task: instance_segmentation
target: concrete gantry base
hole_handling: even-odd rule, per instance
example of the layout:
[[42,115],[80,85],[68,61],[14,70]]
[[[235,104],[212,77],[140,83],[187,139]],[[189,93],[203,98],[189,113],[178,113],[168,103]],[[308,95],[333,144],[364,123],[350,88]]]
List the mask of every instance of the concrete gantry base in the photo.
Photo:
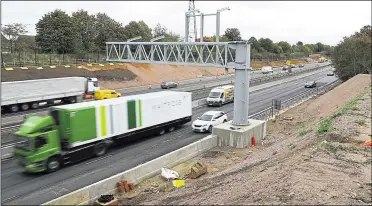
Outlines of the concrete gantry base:
[[253,119],[249,119],[250,125],[246,126],[238,126],[232,125],[232,121],[227,122],[219,125],[213,128],[212,134],[217,136],[217,146],[228,146],[236,148],[244,148],[252,145],[251,139],[253,135],[257,144],[261,143],[264,138],[265,138],[266,134],[266,121],[257,120]]

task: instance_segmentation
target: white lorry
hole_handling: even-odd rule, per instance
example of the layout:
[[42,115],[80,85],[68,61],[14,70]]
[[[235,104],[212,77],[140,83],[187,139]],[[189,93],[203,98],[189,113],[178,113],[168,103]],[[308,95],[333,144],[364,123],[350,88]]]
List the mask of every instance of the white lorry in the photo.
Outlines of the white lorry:
[[73,77],[66,77],[64,78],[59,78],[43,79],[31,80],[8,82],[1,82],[1,89],[2,91],[1,96],[2,102],[1,108],[9,111],[10,112],[17,112],[20,110],[24,111],[38,108],[42,104],[53,104],[57,101],[61,101],[65,103],[72,103],[81,102],[84,93],[91,94],[100,89],[98,86],[98,82],[97,78]]
[[266,66],[262,67],[262,73],[264,74],[273,73],[274,72],[272,67],[270,66]]
[[221,106],[224,104],[235,101],[234,100],[234,86],[232,85],[224,85],[226,86],[222,86],[214,88],[210,91],[209,95],[207,98],[207,105],[210,106]]

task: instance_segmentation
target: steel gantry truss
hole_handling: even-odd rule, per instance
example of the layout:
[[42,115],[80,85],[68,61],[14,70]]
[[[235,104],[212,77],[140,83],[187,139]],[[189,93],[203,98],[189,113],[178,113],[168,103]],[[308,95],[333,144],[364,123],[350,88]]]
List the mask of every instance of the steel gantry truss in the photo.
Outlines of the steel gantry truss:
[[231,68],[235,69],[234,110],[233,125],[248,125],[249,85],[249,73],[248,68],[250,68],[250,45],[246,42],[106,42],[107,61],[112,62],[117,62],[140,63],[181,65],[190,66],[199,66],[214,67]]
[[228,67],[226,63],[234,62],[234,57],[235,51],[231,48],[231,43],[225,42],[218,43],[214,42],[106,42],[107,61],[118,62],[156,63],[182,65],[208,66],[215,67]]

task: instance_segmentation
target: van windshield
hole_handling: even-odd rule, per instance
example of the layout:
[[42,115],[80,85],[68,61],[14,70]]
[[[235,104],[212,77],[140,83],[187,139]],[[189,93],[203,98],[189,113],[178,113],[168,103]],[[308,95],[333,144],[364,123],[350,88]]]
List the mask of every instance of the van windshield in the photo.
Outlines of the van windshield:
[[219,97],[221,93],[219,92],[210,92],[209,97],[212,98],[218,98]]
[[31,151],[32,147],[31,149],[31,142],[29,138],[25,136],[16,135],[16,142],[15,147],[21,149],[28,151]]

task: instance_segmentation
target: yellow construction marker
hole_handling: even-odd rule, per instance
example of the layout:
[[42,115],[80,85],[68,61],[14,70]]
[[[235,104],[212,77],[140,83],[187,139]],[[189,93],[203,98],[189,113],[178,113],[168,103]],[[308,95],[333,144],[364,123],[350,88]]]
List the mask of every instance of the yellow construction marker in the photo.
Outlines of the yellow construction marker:
[[71,67],[69,65],[65,65],[66,69],[67,68]]
[[21,69],[26,70],[29,68],[27,67],[21,67]]
[[109,65],[115,65],[113,63],[109,63]]
[[35,69],[41,70],[44,68],[42,67],[38,67]]
[[10,71],[15,70],[12,68],[5,68],[5,70]]
[[56,66],[50,66],[50,68],[56,68]]
[[80,69],[84,67],[81,66],[76,67]]
[[103,64],[99,64],[99,66],[103,67],[105,65]]
[[178,188],[183,186],[185,182],[185,180],[173,180],[172,182],[174,187]]
[[94,66],[91,64],[87,64],[87,66]]

